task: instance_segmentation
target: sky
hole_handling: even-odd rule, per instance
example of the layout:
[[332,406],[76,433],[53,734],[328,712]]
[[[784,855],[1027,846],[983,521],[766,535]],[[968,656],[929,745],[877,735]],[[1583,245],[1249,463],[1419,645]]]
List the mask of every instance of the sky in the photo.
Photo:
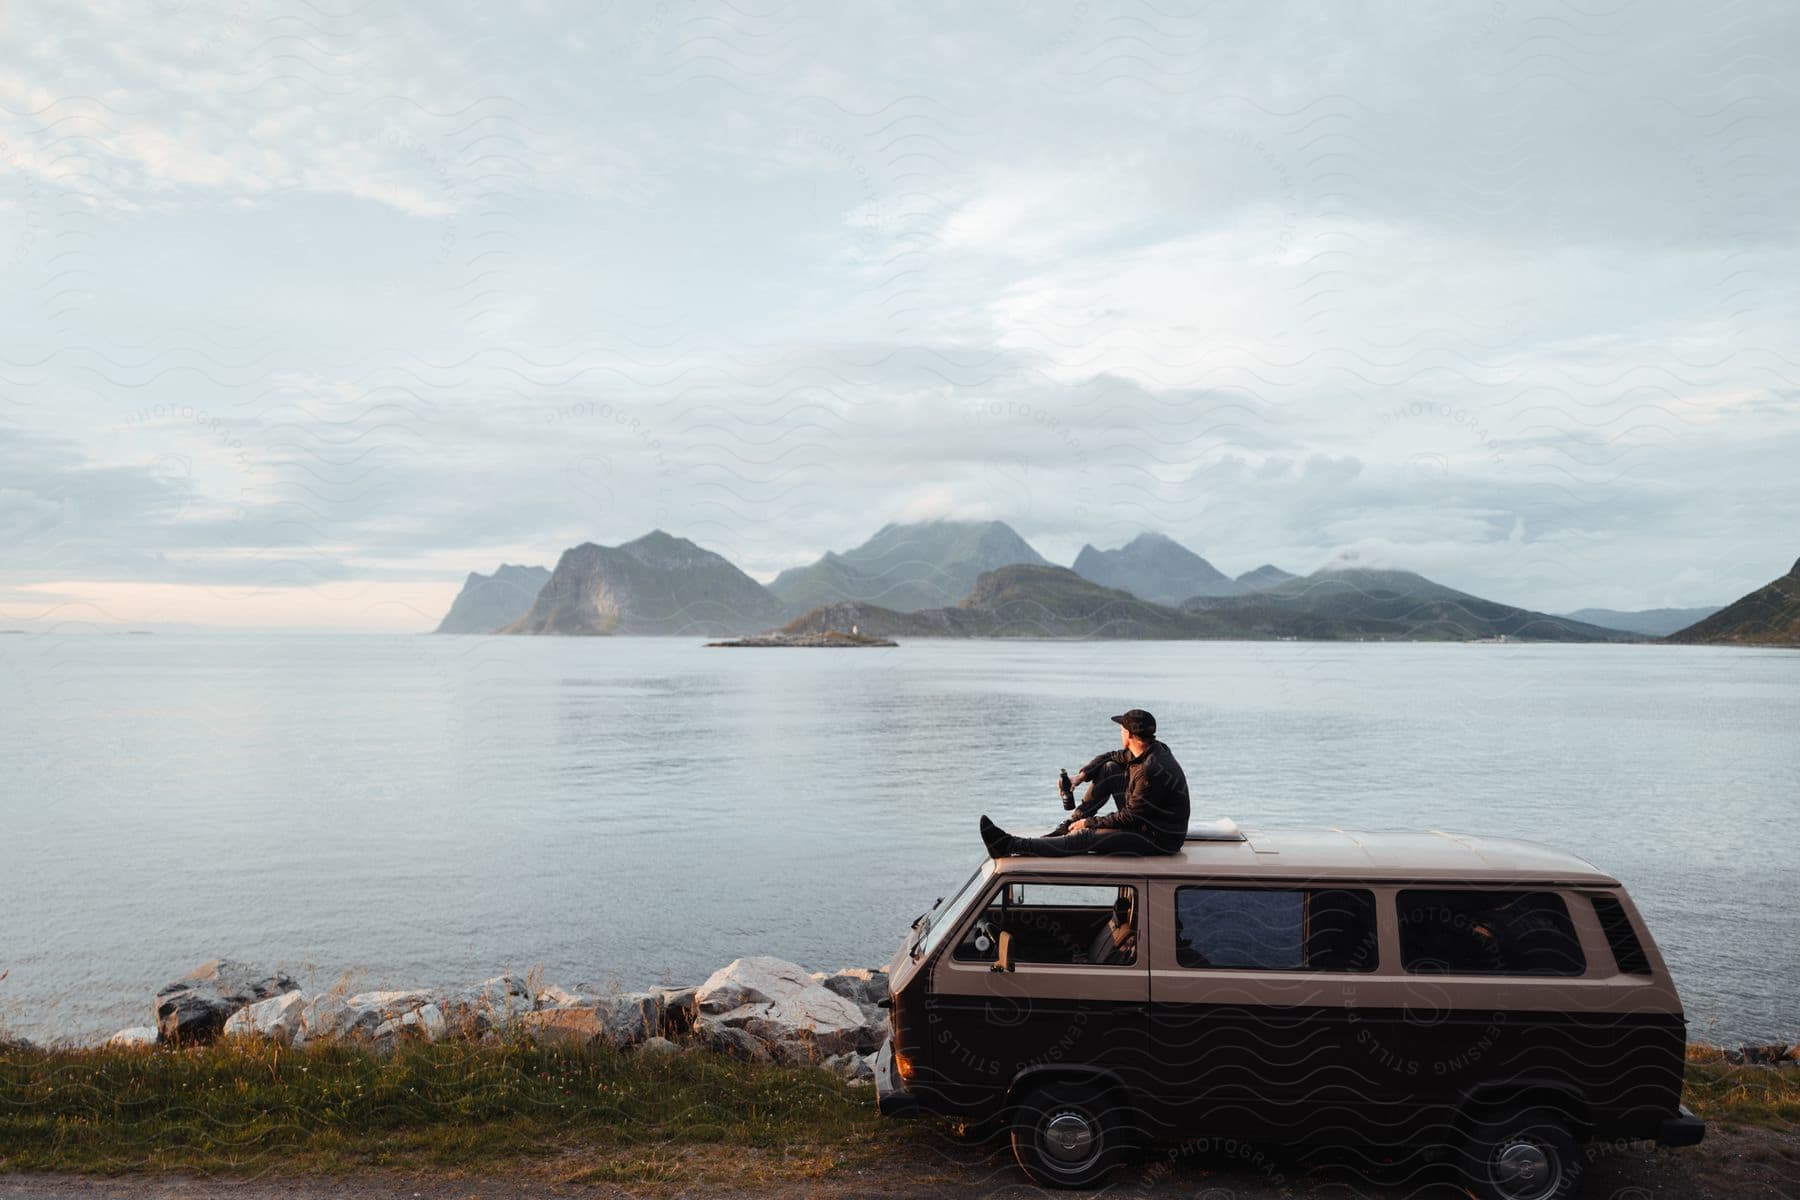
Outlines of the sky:
[[1054,562],[1156,529],[1235,575],[1268,561],[1299,573],[1342,562],[1405,568],[1485,597],[1550,611],[1722,604],[1784,572],[1800,552],[1800,261],[1800,11],[1785,2],[1549,4],[999,2],[991,5],[629,2],[602,4],[67,2],[0,6],[0,628],[71,629],[167,624],[396,631],[431,629],[466,575],[663,528],[721,553],[762,580],[905,519],[1004,518]]

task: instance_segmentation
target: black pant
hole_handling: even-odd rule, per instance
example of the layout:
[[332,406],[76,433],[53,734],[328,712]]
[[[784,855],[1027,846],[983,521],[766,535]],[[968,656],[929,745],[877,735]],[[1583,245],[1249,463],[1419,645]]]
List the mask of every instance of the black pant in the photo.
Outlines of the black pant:
[[1123,810],[1129,774],[1124,767],[1116,764],[1109,764],[1102,768],[1102,774],[1088,783],[1087,790],[1081,801],[1068,817],[1049,832],[1048,837],[1060,837],[1067,834],[1070,824],[1076,820],[1092,820],[1111,799],[1119,810]]
[[1078,833],[1036,838],[1013,837],[1006,850],[1006,854],[1020,856],[1064,857],[1088,854],[1115,855],[1154,855],[1178,852],[1182,848],[1179,842],[1167,849],[1149,836],[1133,830],[1096,830],[1089,828]]

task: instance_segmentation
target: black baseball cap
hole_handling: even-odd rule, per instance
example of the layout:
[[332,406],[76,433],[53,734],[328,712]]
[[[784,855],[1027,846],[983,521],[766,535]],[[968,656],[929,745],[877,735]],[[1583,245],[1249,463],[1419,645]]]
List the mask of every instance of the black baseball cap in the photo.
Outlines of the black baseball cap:
[[1151,737],[1155,734],[1157,726],[1154,716],[1146,710],[1134,708],[1109,719],[1123,726],[1127,731],[1141,738]]

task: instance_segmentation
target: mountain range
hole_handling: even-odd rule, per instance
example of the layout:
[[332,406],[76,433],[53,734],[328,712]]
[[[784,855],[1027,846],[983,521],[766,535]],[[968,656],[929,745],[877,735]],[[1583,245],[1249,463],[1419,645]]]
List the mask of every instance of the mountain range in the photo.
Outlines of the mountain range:
[[1624,611],[1602,608],[1587,608],[1564,614],[1571,619],[1610,628],[1641,634],[1648,637],[1662,637],[1685,628],[1719,611],[1719,605],[1697,608],[1665,608],[1635,611]]
[[862,633],[886,637],[1017,637],[1127,639],[1475,640],[1500,637],[1547,641],[1633,641],[1637,636],[1493,602],[1450,589],[1412,573],[1361,568],[1335,568],[1283,582],[1262,592],[1222,597],[1193,597],[1179,607],[1155,604],[1120,589],[1103,587],[1063,567],[1010,565],[982,576],[974,590],[955,606],[903,613],[856,601],[821,607],[789,623],[783,631],[796,634],[855,627]]
[[861,545],[783,572],[766,588],[720,555],[659,529],[618,547],[584,543],[563,553],[554,571],[504,564],[491,576],[472,572],[437,630],[443,632],[728,636],[758,633],[785,622],[795,632],[857,626],[884,636],[1004,636],[1451,639],[1506,637],[1551,640],[1631,640],[1668,634],[1688,615],[1704,616],[1712,610],[1593,611],[1557,616],[1484,600],[1407,572],[1336,566],[1300,577],[1267,563],[1234,579],[1171,537],[1147,532],[1110,551],[1084,545],[1072,569],[1051,565],[1004,521],[889,523]]
[[901,612],[951,605],[967,595],[982,573],[1011,564],[1049,565],[1032,547],[1009,526],[1002,521],[970,522],[943,521],[886,525],[862,545],[842,553],[828,552],[815,563],[782,571],[768,588],[795,612],[844,601],[868,602]]
[[1245,590],[1244,586],[1180,543],[1160,533],[1145,532],[1116,550],[1102,551],[1084,544],[1071,569],[1082,578],[1101,585],[1126,591],[1141,599],[1175,607],[1192,596],[1235,595]]
[[1196,597],[1184,602],[1183,610],[1230,619],[1242,636],[1329,639],[1473,640],[1500,637],[1544,641],[1635,641],[1632,633],[1502,604],[1446,587],[1410,571],[1336,566],[1284,581],[1245,597]]
[[492,576],[471,572],[453,603],[435,631],[439,633],[490,633],[517,620],[526,614],[552,573],[543,566],[521,566],[502,563]]

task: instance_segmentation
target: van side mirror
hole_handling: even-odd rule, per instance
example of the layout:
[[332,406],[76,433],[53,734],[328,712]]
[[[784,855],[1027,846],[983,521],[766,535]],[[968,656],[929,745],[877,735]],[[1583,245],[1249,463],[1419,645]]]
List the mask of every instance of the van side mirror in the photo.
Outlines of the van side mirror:
[[997,947],[997,956],[991,970],[996,971],[1010,972],[1014,969],[1011,956],[1012,931],[1003,931],[998,934]]

